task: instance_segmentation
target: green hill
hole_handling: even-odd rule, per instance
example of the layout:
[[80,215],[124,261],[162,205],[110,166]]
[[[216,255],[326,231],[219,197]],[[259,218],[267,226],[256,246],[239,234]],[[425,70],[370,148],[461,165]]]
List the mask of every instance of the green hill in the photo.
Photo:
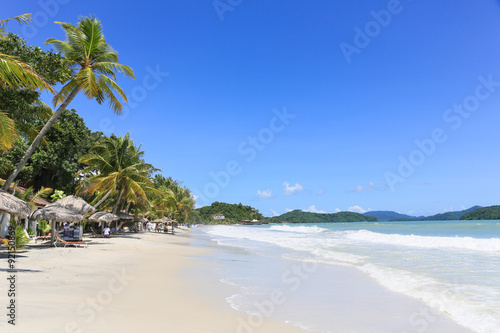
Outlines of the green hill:
[[[227,224],[238,223],[242,220],[251,220],[255,219],[261,221],[265,220],[263,216],[257,209],[250,206],[242,205],[241,203],[237,204],[232,204],[220,202],[215,202],[210,205],[212,206],[207,206],[196,209],[199,212],[202,223],[219,224]],[[224,216],[224,220],[214,220],[213,215],[217,214],[221,214]]]
[[460,220],[500,220],[500,206],[491,206],[489,207],[485,207],[476,209],[461,216]]
[[368,216],[375,217],[380,221],[389,221],[399,219],[414,219],[415,217],[409,215],[403,214],[398,213],[393,211],[371,211],[363,214],[363,215]]
[[481,208],[481,206],[474,206],[470,208],[465,210],[459,211],[448,212],[425,217],[400,218],[394,219],[391,221],[432,221],[455,220],[460,220],[463,215],[475,210],[479,208]]
[[362,214],[350,212],[341,212],[330,214],[324,214],[318,213],[306,212],[299,210],[293,210],[293,211],[285,213],[279,216],[266,219],[271,223],[317,223],[340,222],[375,222],[379,220],[375,217],[366,216]]

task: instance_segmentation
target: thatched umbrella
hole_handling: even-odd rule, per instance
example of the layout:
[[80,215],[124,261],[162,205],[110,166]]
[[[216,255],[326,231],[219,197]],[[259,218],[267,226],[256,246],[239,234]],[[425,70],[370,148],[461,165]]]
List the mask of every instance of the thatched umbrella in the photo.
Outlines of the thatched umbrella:
[[116,214],[119,218],[121,221],[126,222],[130,222],[134,221],[134,216],[123,212],[117,212]]
[[0,191],[0,213],[6,213],[20,217],[27,217],[31,212],[31,206],[27,203],[20,199],[4,191]]
[[0,191],[0,236],[8,234],[8,227],[9,223],[10,215],[13,215],[17,217],[27,217],[31,212],[31,206],[27,203],[8,193],[4,191]]
[[44,208],[40,209],[33,212],[30,217],[31,220],[49,220],[52,226],[51,231],[51,244],[54,244],[55,238],[55,234],[56,230],[55,225],[56,222],[81,222],[83,219],[83,215],[79,214],[74,211],[70,209],[59,206],[53,205],[49,205]]
[[90,222],[100,222],[109,223],[120,220],[118,216],[111,213],[109,212],[101,211],[93,214],[89,217],[86,219]]
[[56,206],[66,208],[71,210],[78,214],[82,215],[86,215],[88,213],[94,213],[96,209],[81,198],[73,195],[69,195],[51,204],[46,206],[47,207]]

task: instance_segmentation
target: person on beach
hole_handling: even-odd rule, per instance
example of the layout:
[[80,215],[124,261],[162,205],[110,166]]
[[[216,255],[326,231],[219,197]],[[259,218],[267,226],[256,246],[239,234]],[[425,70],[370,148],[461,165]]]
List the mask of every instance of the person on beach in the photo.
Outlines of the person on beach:
[[110,237],[110,228],[108,227],[106,227],[103,232],[104,237]]

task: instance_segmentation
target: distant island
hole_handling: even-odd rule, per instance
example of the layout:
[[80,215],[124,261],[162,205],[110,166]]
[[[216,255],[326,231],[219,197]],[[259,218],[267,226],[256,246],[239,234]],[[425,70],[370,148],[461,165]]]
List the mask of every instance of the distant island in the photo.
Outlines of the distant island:
[[496,205],[498,206],[493,206],[480,208],[467,213],[462,215],[459,220],[500,220],[500,206]]
[[329,214],[327,213],[317,213],[307,212],[300,210],[294,210],[278,216],[272,217],[266,219],[271,223],[317,223],[340,222],[376,222],[378,221],[377,217],[366,216],[362,214],[351,212],[341,212]]
[[[480,206],[474,206],[468,209],[460,211],[455,211],[427,216],[411,216],[391,211],[372,211],[364,213],[363,215],[368,216],[377,217],[381,221],[431,221],[454,220],[460,220],[464,215],[474,211],[483,208]],[[495,207],[500,207],[499,205]]]
[[466,220],[500,220],[500,206],[483,207],[479,206],[474,206],[468,209],[426,216],[412,216],[392,211],[372,211],[361,214],[353,212],[321,213],[306,212],[298,209],[290,211],[278,216],[270,217],[265,217],[255,208],[241,203],[237,204],[232,204],[221,202],[215,202],[208,206],[202,207],[196,209],[197,215],[195,219],[196,223],[207,224],[238,224],[244,221],[248,224],[253,224],[252,221],[262,223],[327,223],[350,222],[370,222],[425,221]]
[[256,208],[238,203],[240,204],[231,204],[216,201],[209,206],[207,206],[196,209],[199,215],[197,223],[208,224],[236,224],[243,220],[253,220],[264,221],[265,219],[263,215]]

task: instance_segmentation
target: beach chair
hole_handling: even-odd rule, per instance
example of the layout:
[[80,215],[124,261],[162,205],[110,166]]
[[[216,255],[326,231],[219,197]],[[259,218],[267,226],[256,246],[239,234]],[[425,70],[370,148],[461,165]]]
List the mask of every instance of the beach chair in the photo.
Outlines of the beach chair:
[[100,238],[105,237],[101,234],[97,233],[93,227],[90,227],[90,229],[92,233],[91,237],[98,238]]
[[60,243],[64,244],[64,247],[69,246],[74,246],[76,247],[83,246],[87,247],[89,242],[79,241],[67,241],[61,238],[58,232],[55,233],[56,239],[53,245],[56,247],[57,247],[56,243]]

